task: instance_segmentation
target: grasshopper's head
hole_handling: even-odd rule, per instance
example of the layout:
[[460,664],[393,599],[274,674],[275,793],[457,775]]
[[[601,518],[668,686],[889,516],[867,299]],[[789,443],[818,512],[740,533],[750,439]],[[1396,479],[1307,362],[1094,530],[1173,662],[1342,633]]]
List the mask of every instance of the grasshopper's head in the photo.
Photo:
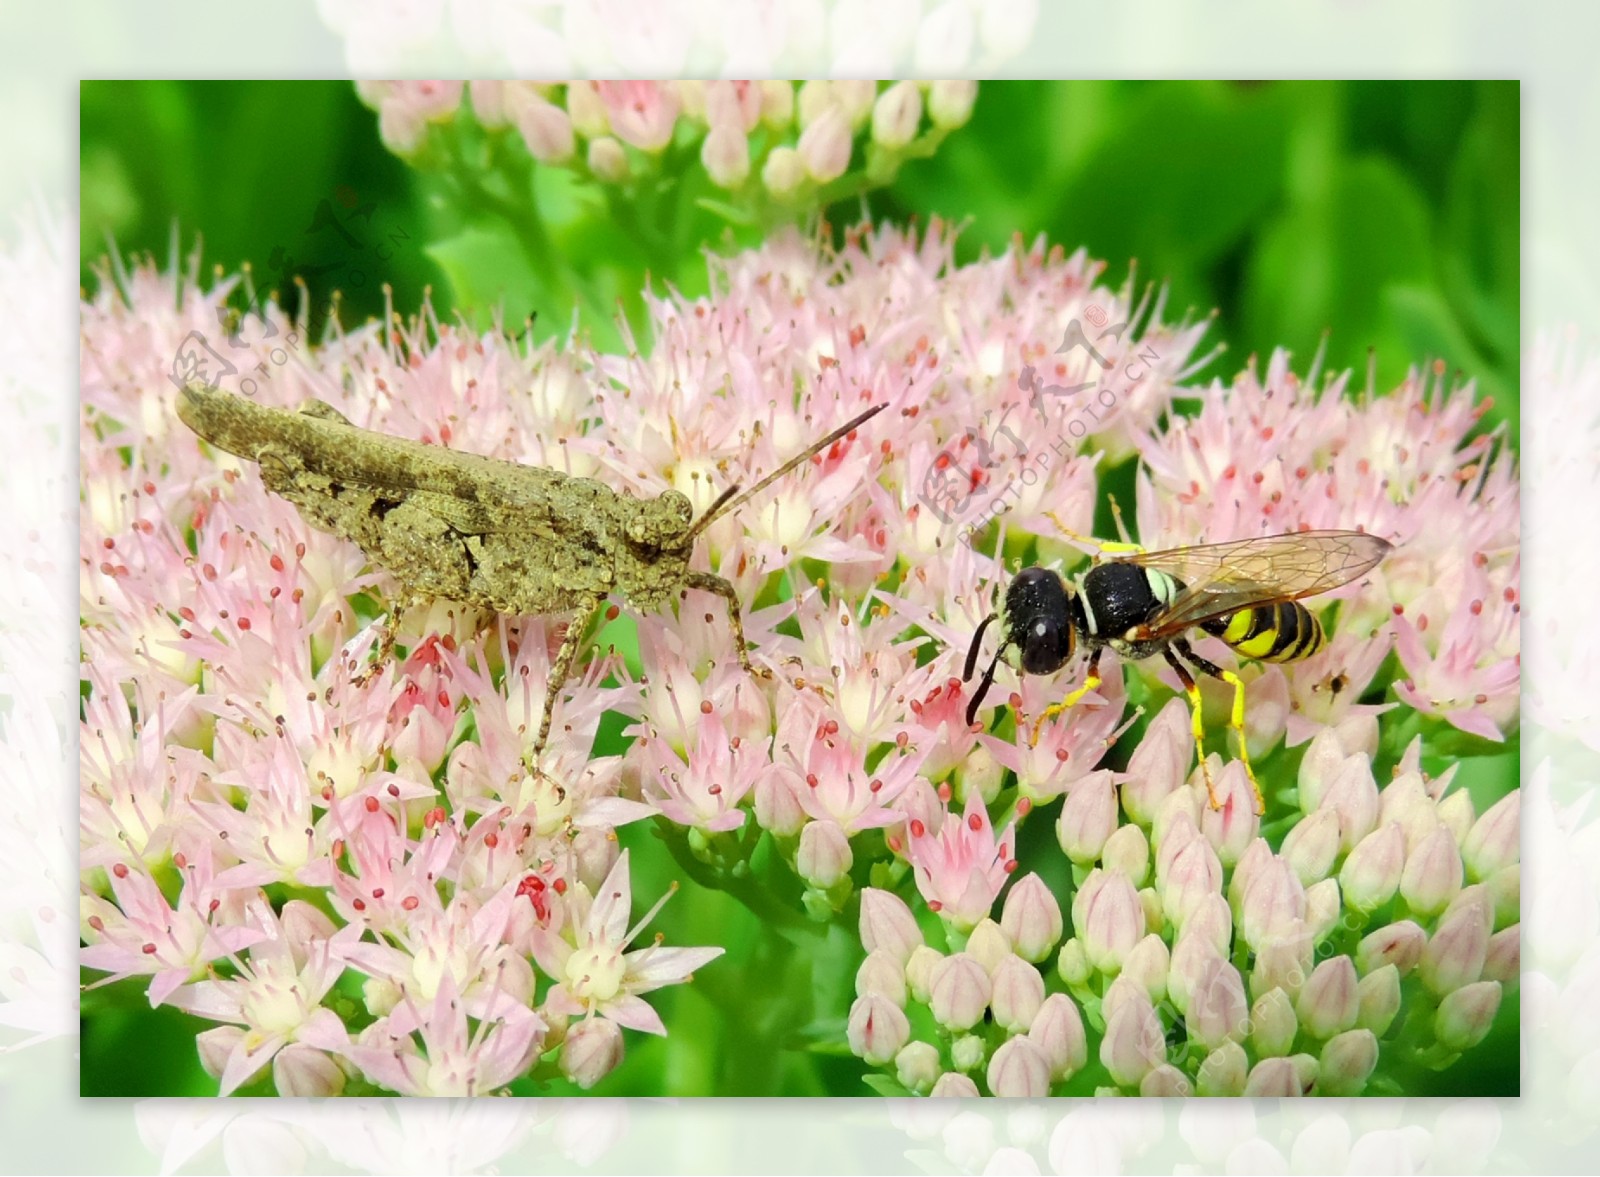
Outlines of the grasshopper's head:
[[651,553],[682,548],[693,513],[691,501],[682,493],[669,489],[653,499],[642,501],[626,525],[627,540],[634,546]]

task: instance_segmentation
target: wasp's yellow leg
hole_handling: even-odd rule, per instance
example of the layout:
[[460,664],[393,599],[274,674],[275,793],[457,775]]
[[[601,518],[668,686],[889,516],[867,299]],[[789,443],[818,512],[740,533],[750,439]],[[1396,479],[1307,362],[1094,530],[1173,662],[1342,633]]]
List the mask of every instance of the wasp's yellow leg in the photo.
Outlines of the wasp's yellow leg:
[[1140,545],[1128,542],[1106,541],[1083,535],[1066,526],[1054,512],[1044,512],[1060,532],[1067,538],[1094,549],[1096,559],[1107,554],[1136,554],[1146,551]]
[[1203,701],[1198,685],[1186,666],[1177,657],[1170,646],[1161,652],[1177,674],[1191,705],[1192,727],[1197,756],[1208,793],[1212,809],[1220,809],[1221,805],[1216,795],[1204,746]]
[[1084,681],[1082,685],[1071,692],[1060,701],[1047,707],[1034,722],[1030,735],[1029,748],[1037,746],[1043,723],[1067,710],[1081,700],[1084,696],[1098,688],[1103,681],[1099,672],[1100,649],[1096,649],[1090,656]]
[[[1245,716],[1246,690],[1244,681],[1234,672],[1217,666],[1194,652],[1185,640],[1174,643],[1189,660],[1201,671],[1232,686],[1234,694],[1229,725],[1237,735],[1239,747],[1239,757],[1243,765],[1254,795],[1255,812],[1260,815],[1265,813],[1264,797],[1250,762],[1244,722]],[[1219,808],[1214,792],[1210,800],[1214,808]],[[1209,790],[1210,782],[1208,773],[1207,780]]]

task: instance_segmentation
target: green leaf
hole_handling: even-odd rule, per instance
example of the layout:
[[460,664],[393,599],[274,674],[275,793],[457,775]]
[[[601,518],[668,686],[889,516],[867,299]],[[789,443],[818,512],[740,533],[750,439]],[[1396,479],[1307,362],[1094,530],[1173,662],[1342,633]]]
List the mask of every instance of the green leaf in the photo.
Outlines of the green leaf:
[[910,1096],[914,1094],[895,1079],[879,1072],[871,1072],[863,1076],[862,1082],[876,1094],[884,1097],[897,1098]]
[[453,303],[458,307],[471,308],[480,319],[499,309],[507,322],[520,322],[530,314],[541,313],[536,329],[542,336],[564,328],[569,316],[556,314],[557,307],[543,303],[543,284],[532,269],[513,231],[500,223],[470,226],[457,233],[427,246],[424,252],[440,266],[450,283]]

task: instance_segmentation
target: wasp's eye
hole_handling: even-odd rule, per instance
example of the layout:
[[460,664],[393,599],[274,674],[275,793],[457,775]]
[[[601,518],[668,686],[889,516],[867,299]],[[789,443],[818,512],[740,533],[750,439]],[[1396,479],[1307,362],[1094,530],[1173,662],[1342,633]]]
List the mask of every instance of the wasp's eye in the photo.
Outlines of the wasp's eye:
[[1050,674],[1060,669],[1072,655],[1073,637],[1071,626],[1046,616],[1034,620],[1029,626],[1022,644],[1022,668],[1025,673],[1040,675]]

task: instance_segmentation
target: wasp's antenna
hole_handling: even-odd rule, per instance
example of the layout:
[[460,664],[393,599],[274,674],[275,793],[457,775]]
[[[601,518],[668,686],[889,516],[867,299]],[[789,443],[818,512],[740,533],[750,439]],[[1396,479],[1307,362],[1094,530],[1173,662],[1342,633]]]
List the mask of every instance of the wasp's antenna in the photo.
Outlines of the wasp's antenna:
[[737,483],[721,493],[706,512],[690,527],[683,539],[684,547],[691,545],[698,536],[719,518],[736,510],[751,498],[782,477],[844,437],[888,406],[885,402],[868,409],[788,461],[741,494]]
[[986,670],[978,688],[968,706],[966,714],[966,721],[969,727],[975,720],[977,710],[994,680],[995,675],[1004,647],[1003,643],[997,650],[994,658]]
[[974,636],[965,662],[963,681],[970,681],[974,671],[983,635],[989,625],[997,619],[999,613],[991,612],[980,624]]

